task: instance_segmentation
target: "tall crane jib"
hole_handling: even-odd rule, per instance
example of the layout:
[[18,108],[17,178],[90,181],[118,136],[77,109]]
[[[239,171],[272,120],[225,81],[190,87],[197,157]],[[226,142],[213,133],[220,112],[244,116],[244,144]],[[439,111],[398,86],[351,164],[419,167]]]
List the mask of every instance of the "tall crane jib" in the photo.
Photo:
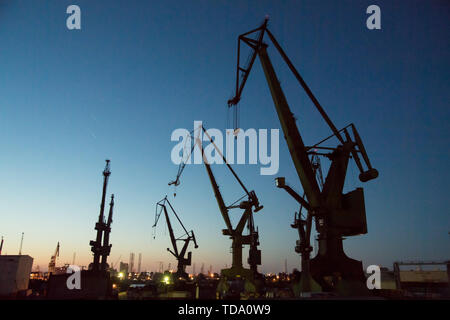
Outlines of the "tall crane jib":
[[4,237],[2,236],[0,244],[0,256],[2,254],[2,250],[4,242]]
[[[360,172],[359,178],[362,183],[378,177],[378,171],[372,167],[364,146],[355,125],[351,124],[338,130],[268,28],[268,18],[261,26],[238,37],[238,49],[235,94],[228,102],[229,107],[235,106],[239,103],[245,85],[255,60],[258,56],[264,72],[291,157],[304,192],[303,197],[287,185],[284,177],[276,178],[277,186],[286,190],[307,212],[306,219],[296,218],[294,225],[299,231],[300,238],[297,249],[302,255],[302,275],[298,292],[309,292],[317,290],[341,292],[345,294],[346,288],[353,287],[351,291],[356,292],[357,288],[364,292],[365,286],[365,277],[362,266],[362,262],[348,258],[343,251],[343,238],[367,233],[367,228],[363,189],[359,188],[346,194],[343,191],[349,159],[353,158]],[[305,145],[268,54],[268,44],[263,41],[266,34],[276,49],[333,133],[318,143],[309,146]],[[317,159],[320,155],[331,161],[323,186],[317,181]],[[310,245],[311,225],[313,218],[318,234],[319,251],[317,255],[309,262],[309,255],[312,250]],[[247,45],[252,50],[245,66],[240,65],[241,43]],[[338,145],[329,146],[324,144],[329,143],[332,137],[337,139]]]
[[108,267],[107,262],[107,258],[109,254],[111,249],[111,245],[109,243],[109,237],[111,230],[112,217],[114,204],[114,195],[111,196],[110,209],[108,219],[105,223],[104,214],[106,197],[107,187],[109,179],[111,173],[110,168],[110,160],[106,160],[106,164],[102,174],[104,178],[103,181],[102,196],[98,221],[95,226],[95,230],[97,231],[96,240],[90,240],[91,251],[93,252],[93,262],[90,266],[90,269],[96,271],[106,271]]
[[104,231],[102,250],[101,257],[101,270],[105,270],[108,268],[107,261],[107,257],[109,256],[111,249],[112,245],[109,243],[111,228],[113,214],[114,202],[114,194],[112,194],[111,197],[110,203],[110,207],[108,217]]
[[[226,159],[205,128],[202,126],[189,133],[187,141],[192,142],[185,149],[191,153],[183,155],[186,162],[194,150],[194,148],[198,147],[203,158],[203,163],[207,172],[220,212],[227,228],[222,230],[222,234],[229,237],[232,241],[232,261],[231,268],[226,268],[221,270],[221,278],[217,287],[217,293],[219,297],[227,297],[231,294],[236,294],[241,292],[250,296],[256,296],[260,293],[263,286],[263,280],[261,275],[258,271],[258,265],[261,265],[261,250],[259,250],[259,230],[255,226],[253,217],[253,213],[259,212],[263,208],[254,190],[249,191]],[[201,133],[204,133],[215,149],[215,150],[222,158],[227,167],[244,192],[244,195],[230,205],[226,205],[225,201],[220,191],[219,186],[203,149],[202,142]],[[233,209],[239,209],[243,210],[242,216],[234,228],[232,224],[229,213]],[[244,268],[242,260],[242,252],[244,244],[249,246],[248,262],[250,269]],[[179,167],[176,179],[169,183],[169,185],[179,185],[181,176],[186,163],[181,163]],[[162,213],[162,207],[156,215],[155,224]],[[239,290],[237,292],[234,288],[238,281]],[[243,234],[246,227],[249,234]],[[234,283],[232,290],[229,284],[230,282]]]
[[[198,247],[197,241],[193,230],[187,231],[179,216],[170,202],[167,197],[167,196],[161,200],[157,202],[156,206],[155,215],[155,220],[153,228],[156,228],[160,217],[163,212],[164,214],[172,246],[172,250],[169,248],[166,249],[177,259],[177,266],[176,279],[187,279],[188,275],[186,272],[186,266],[190,266],[192,262],[192,252],[187,252],[187,250],[191,241],[194,243],[194,248],[197,249]],[[169,215],[168,207],[170,212],[174,215],[182,228],[184,232],[181,236],[177,237],[175,235]],[[180,251],[177,244],[178,240],[179,241],[183,242],[183,245]]]

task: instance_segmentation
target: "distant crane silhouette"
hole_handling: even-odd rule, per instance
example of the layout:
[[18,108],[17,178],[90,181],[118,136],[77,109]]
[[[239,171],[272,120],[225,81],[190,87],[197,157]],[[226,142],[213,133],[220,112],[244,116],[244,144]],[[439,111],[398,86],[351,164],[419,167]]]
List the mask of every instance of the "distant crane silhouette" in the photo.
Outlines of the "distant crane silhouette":
[[2,235],[0,246],[0,254],[1,256],[4,241],[4,239]]
[[22,232],[21,241],[19,251],[19,256],[22,255],[22,249],[24,236],[24,232]]

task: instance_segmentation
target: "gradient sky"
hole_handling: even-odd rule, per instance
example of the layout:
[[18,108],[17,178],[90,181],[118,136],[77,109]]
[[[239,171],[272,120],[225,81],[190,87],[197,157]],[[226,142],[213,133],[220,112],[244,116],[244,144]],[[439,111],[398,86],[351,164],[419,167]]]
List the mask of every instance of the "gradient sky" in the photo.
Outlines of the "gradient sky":
[[[170,160],[170,152],[175,143],[169,140],[175,128],[192,129],[194,120],[202,120],[207,128],[231,128],[226,102],[233,92],[235,77],[237,36],[259,25],[267,13],[270,17],[270,28],[339,129],[354,121],[363,139],[373,165],[380,173],[379,178],[364,184],[369,234],[345,240],[346,254],[367,264],[377,264],[391,267],[394,260],[448,259],[450,250],[449,187],[449,100],[448,80],[450,76],[449,27],[450,7],[448,1],[202,1],[0,0],[0,234],[5,237],[4,254],[18,254],[21,231],[26,233],[22,252],[35,258],[34,266],[46,269],[57,242],[61,241],[61,254],[58,264],[71,261],[75,251],[77,264],[87,265],[91,260],[89,241],[95,238],[94,226],[99,210],[104,159],[110,158],[112,171],[108,192],[117,195],[111,238],[112,247],[110,262],[127,261],[131,252],[143,254],[143,269],[156,270],[159,261],[175,263],[166,249],[169,239],[163,222],[156,229],[156,239],[152,238],[155,203],[175,190],[166,184],[176,176],[177,168]],[[194,229],[200,247],[192,253],[198,272],[202,263],[216,271],[231,263],[230,240],[220,234],[224,225],[203,166],[191,166],[186,168],[173,203],[188,229]],[[250,190],[254,188],[265,208],[254,216],[259,229],[264,272],[283,271],[286,258],[289,270],[300,265],[300,257],[293,251],[298,232],[290,227],[297,205],[291,197],[274,186],[274,176],[259,176],[259,165],[242,165],[235,168]],[[269,52],[306,144],[312,144],[331,133],[271,46]],[[241,127],[246,128],[280,128],[272,100],[258,60],[246,85],[240,107]],[[284,141],[280,136],[280,176],[286,176],[287,181],[301,193],[301,188]],[[241,194],[223,166],[213,166],[227,203],[234,201]],[[71,4],[80,5],[82,13],[82,31],[69,31],[66,27],[66,7]],[[371,31],[366,28],[366,9],[371,3],[381,6],[382,30]],[[357,178],[358,172],[353,162],[349,168],[346,192],[362,185]]]

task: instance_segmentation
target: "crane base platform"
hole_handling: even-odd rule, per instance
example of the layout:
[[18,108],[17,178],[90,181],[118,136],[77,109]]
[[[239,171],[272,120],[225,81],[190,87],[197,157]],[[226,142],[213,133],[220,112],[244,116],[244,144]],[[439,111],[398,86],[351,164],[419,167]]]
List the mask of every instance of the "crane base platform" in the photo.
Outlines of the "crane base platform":
[[216,295],[218,299],[224,299],[228,298],[235,299],[239,299],[243,296],[248,298],[251,297],[258,297],[260,294],[264,286],[264,281],[259,273],[256,273],[252,270],[241,267],[233,267],[228,269],[222,269],[219,283],[216,290]]

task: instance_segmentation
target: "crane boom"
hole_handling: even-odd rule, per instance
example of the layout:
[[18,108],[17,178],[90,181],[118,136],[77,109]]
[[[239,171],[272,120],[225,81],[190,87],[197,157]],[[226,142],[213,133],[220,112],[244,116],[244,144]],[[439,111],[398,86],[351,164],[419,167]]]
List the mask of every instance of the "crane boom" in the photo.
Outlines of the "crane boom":
[[100,212],[98,221],[95,226],[95,230],[97,230],[96,239],[95,241],[90,241],[91,249],[94,255],[92,267],[93,270],[98,271],[101,269],[100,260],[102,253],[102,237],[104,231],[107,227],[104,220],[104,213],[106,193],[109,177],[111,173],[110,170],[110,160],[106,160],[106,164],[105,168],[103,172],[104,179],[103,184],[101,205],[100,206]]
[[[223,235],[229,236],[232,240],[232,268],[221,270],[221,279],[217,289],[221,293],[228,285],[228,280],[237,279],[245,279],[251,282],[253,287],[260,289],[259,280],[260,276],[257,270],[257,266],[261,264],[261,252],[258,248],[259,242],[259,233],[255,229],[253,219],[253,212],[257,212],[263,208],[260,204],[255,192],[247,189],[239,177],[230,165],[205,128],[202,126],[200,128],[209,139],[215,150],[219,154],[238,183],[244,191],[245,195],[230,205],[226,205],[215,176],[202,146],[202,142],[199,134],[193,139],[194,143],[191,149],[191,153],[197,145],[201,152],[204,166],[206,170],[221,214],[226,226],[222,231]],[[235,228],[234,229],[229,214],[229,210],[238,208],[245,210]],[[242,251],[243,245],[250,245],[250,250],[248,260],[251,269],[244,268],[242,262]],[[179,254],[180,256],[184,255],[188,242],[186,242]],[[154,227],[155,227],[161,213],[156,212]],[[246,224],[249,232],[249,235],[242,235]],[[173,183],[176,184],[180,177],[180,168],[177,176]],[[241,201],[246,196],[247,200]],[[195,242],[194,235],[192,231],[192,236]],[[175,252],[169,251],[176,256]]]

